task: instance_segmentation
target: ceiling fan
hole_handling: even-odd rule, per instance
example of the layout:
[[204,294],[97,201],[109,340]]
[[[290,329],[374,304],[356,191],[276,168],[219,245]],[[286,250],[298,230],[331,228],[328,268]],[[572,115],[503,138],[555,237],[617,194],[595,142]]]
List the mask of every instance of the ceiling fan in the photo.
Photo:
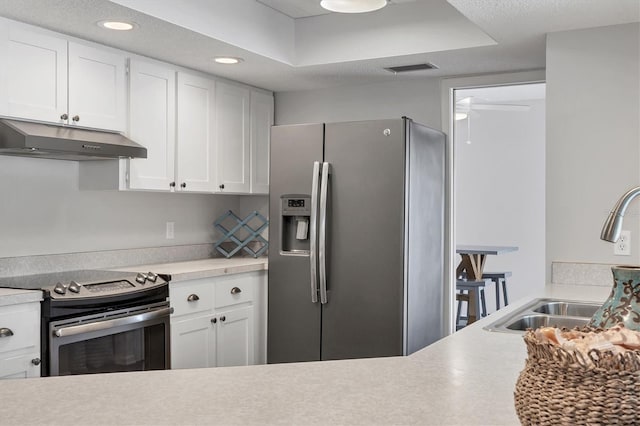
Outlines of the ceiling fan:
[[529,105],[515,104],[497,103],[473,96],[469,96],[456,101],[456,120],[462,120],[468,117],[469,113],[472,111],[490,110],[503,111],[513,111],[522,112],[529,111],[532,107]]

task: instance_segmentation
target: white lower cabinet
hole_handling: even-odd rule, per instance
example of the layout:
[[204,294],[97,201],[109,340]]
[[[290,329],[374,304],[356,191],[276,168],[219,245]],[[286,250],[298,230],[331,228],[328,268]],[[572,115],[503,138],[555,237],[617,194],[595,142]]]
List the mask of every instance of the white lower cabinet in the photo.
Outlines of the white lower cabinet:
[[220,313],[218,316],[216,336],[216,367],[251,365],[255,364],[254,355],[254,340],[255,342],[253,305]]
[[40,302],[30,302],[0,307],[0,379],[36,377],[40,377]]
[[172,283],[170,289],[170,300],[174,310],[171,319],[171,365],[172,369],[249,365],[264,363],[266,351],[266,337],[263,332],[266,328],[262,313],[266,311],[266,278],[266,272],[259,271],[181,282]]
[[204,316],[182,321],[171,321],[171,368],[190,368],[211,367],[216,366],[216,328],[212,322],[212,317],[208,315]]

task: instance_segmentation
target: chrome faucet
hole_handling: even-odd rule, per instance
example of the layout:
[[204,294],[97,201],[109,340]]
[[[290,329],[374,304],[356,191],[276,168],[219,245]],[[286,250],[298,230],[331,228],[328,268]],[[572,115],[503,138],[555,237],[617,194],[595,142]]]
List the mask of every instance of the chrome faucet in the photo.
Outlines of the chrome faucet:
[[611,242],[615,242],[619,239],[621,231],[624,214],[628,206],[633,199],[640,195],[640,187],[636,187],[626,192],[617,202],[603,226],[600,238],[603,240]]

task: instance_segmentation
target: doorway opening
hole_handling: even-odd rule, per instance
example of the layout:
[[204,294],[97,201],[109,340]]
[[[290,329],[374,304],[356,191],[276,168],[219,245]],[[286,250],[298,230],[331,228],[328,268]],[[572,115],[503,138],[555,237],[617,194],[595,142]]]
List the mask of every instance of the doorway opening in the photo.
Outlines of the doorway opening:
[[[491,86],[454,88],[451,105],[454,179],[453,194],[455,208],[454,221],[455,246],[516,246],[517,251],[486,257],[485,272],[508,272],[507,289],[510,302],[542,289],[545,284],[545,82]],[[485,287],[486,311],[490,313],[496,310],[495,283],[488,281]]]

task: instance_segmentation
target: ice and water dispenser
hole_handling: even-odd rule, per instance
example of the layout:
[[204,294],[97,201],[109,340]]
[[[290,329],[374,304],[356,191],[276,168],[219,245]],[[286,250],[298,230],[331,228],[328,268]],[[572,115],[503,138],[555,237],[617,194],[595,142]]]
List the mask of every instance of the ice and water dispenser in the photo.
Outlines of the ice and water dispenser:
[[309,227],[311,211],[310,209],[311,199],[309,195],[290,194],[281,196],[281,246],[282,254],[305,254],[309,252],[310,245],[309,236]]

